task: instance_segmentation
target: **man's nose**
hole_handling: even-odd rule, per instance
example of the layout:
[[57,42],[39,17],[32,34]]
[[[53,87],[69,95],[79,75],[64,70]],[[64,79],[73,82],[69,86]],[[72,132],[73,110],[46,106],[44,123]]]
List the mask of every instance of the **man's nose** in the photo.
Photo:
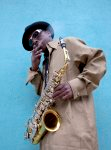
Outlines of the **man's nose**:
[[33,40],[33,48],[36,48],[38,45],[39,41],[37,40]]

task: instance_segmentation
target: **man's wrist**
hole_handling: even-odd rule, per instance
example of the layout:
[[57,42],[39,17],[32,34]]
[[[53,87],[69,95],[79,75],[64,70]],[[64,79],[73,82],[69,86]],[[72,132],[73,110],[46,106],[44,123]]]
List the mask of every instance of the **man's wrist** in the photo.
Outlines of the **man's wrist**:
[[38,72],[40,70],[39,67],[35,68],[34,67],[30,67],[30,70],[33,71]]

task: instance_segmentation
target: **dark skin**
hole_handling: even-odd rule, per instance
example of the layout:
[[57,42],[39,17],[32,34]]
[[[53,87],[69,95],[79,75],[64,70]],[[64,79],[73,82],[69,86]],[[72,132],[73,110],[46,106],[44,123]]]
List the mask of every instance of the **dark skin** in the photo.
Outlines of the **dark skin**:
[[[42,31],[36,38],[32,38],[33,47],[31,60],[32,64],[32,69],[33,71],[37,71],[38,68],[40,63],[41,57],[42,52],[47,54],[48,52],[46,48],[47,43],[51,41],[52,41],[51,33],[48,31]],[[71,88],[69,84],[69,83],[66,82],[66,83],[59,84],[54,90],[53,98],[56,100],[58,99],[67,100],[71,98],[73,98],[73,93]]]

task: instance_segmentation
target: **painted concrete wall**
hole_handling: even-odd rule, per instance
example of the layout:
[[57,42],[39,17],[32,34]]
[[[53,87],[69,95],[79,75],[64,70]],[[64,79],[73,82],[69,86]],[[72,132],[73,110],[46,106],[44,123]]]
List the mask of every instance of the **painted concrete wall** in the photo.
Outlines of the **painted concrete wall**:
[[111,25],[111,1],[109,0],[57,0],[0,0],[0,150],[35,150],[39,149],[39,146],[35,146],[24,140],[23,136],[25,129],[25,123],[32,113],[34,105],[38,98],[35,93],[34,89],[31,85],[25,86],[25,82],[27,77],[27,71],[30,65],[30,58],[31,54],[25,51],[22,46],[21,42],[22,36],[25,26],[33,22],[41,20],[47,21],[51,23],[55,30],[55,38],[68,36],[72,36],[79,37],[87,42],[87,44],[93,47],[103,48],[107,61],[107,73],[103,79],[98,89],[94,92],[96,116],[98,133],[99,145],[99,150],[111,150],[111,87]]

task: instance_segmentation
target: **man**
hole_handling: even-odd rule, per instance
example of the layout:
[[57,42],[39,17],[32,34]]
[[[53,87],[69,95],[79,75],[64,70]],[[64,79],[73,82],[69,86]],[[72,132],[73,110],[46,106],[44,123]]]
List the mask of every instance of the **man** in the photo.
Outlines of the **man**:
[[[88,46],[82,41],[76,38],[70,37],[64,39],[69,54],[70,60],[67,71],[64,75],[60,84],[55,88],[54,92],[53,97],[56,101],[55,108],[60,115],[62,119],[61,126],[59,130],[53,133],[49,133],[41,140],[40,145],[41,150],[97,150],[98,148],[97,144],[97,140],[95,120],[93,100],[92,93],[93,90],[98,87],[100,79],[102,78],[105,73],[105,58],[103,53],[101,49],[92,48]],[[52,27],[49,23],[40,21],[42,22],[36,22],[26,27],[25,31],[23,35],[22,43],[24,48],[29,51],[32,51],[32,60],[31,58],[32,65],[29,70],[29,74],[27,83],[30,82],[35,86],[37,94],[41,95],[41,94],[47,83],[51,78],[53,73],[63,67],[64,63],[64,56],[62,48],[61,48],[59,40],[53,40],[54,35],[54,31]],[[41,57],[42,52],[44,54],[43,71],[41,72],[39,68]]]

